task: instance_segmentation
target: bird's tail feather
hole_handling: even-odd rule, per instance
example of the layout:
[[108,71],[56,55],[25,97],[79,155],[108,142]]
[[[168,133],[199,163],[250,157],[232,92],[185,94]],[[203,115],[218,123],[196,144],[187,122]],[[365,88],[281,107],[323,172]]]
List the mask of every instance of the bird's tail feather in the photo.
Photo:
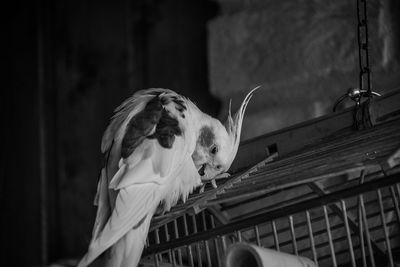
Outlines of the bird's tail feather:
[[130,266],[137,266],[144,246],[151,219],[160,201],[156,192],[158,185],[149,183],[150,184],[133,185],[120,190],[116,201],[116,205],[112,214],[108,221],[98,236],[98,237],[92,240],[87,253],[82,259],[77,267],[82,267],[87,266],[100,255],[107,250],[106,261],[110,263],[107,266],[119,267]]
[[[138,227],[132,229],[125,235],[107,251],[105,262],[106,262],[105,267],[134,267],[138,266],[145,243],[151,219],[150,215],[145,218],[143,223]],[[139,240],[143,240],[143,242],[137,241]]]

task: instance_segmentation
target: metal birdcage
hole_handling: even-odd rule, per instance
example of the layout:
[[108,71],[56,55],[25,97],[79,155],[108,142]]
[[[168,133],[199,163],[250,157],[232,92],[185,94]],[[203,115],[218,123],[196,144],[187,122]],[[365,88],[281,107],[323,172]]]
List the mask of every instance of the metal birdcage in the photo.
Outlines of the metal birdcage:
[[[367,111],[369,123],[374,126],[359,130],[354,129],[353,110],[349,109],[309,121],[244,143],[240,148],[234,165],[236,172],[230,177],[218,182],[218,188],[207,187],[205,192],[192,194],[187,202],[178,204],[169,213],[156,215],[153,220],[142,262],[146,266],[224,266],[224,256],[228,247],[235,242],[246,242],[296,255],[308,257],[322,266],[395,266],[400,263],[400,123],[400,90],[373,101],[361,104],[361,108]],[[259,163],[248,167],[253,162]]]
[[371,89],[371,70],[369,65],[367,4],[366,0],[357,0],[359,63],[360,71],[359,88],[353,88],[336,102],[334,110],[339,102],[348,97],[355,101],[355,107],[296,125],[252,140],[241,145],[234,165],[235,175],[218,182],[218,188],[209,188],[205,192],[193,194],[186,203],[180,203],[167,214],[156,215],[153,220],[142,262],[144,266],[225,266],[225,257],[229,246],[237,242],[245,242],[312,259],[318,266],[400,266],[400,91],[395,91],[377,99],[372,99],[373,95],[380,96]]

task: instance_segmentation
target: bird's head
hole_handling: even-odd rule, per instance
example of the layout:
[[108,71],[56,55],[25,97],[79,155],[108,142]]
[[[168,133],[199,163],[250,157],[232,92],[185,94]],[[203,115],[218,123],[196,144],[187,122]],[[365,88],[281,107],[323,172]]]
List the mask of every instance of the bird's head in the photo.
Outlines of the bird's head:
[[236,155],[239,146],[243,119],[247,105],[251,98],[254,91],[260,87],[256,87],[247,94],[240,107],[233,117],[231,114],[231,103],[229,106],[228,117],[224,124],[217,120],[212,118],[205,123],[200,129],[195,151],[192,156],[192,158],[201,176],[203,181],[212,180],[229,169]]

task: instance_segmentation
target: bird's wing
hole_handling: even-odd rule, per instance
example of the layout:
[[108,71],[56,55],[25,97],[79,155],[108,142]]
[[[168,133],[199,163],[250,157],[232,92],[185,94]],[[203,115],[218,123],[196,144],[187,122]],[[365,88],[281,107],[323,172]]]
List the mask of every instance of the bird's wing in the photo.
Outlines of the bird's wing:
[[[98,210],[92,240],[87,254],[82,261],[82,266],[89,263],[117,241],[130,230],[141,226],[148,216],[152,216],[160,201],[168,201],[165,205],[169,207],[176,202],[180,195],[186,195],[201,181],[191,157],[194,147],[191,140],[195,140],[191,136],[190,129],[186,128],[185,120],[191,119],[182,115],[181,104],[177,107],[175,101],[167,101],[162,97],[176,97],[175,93],[166,92],[164,96],[158,96],[163,102],[162,115],[158,116],[155,125],[145,123],[145,127],[130,124],[131,120],[139,125],[141,116],[145,118],[147,113],[155,112],[149,106],[153,105],[152,98],[147,96],[146,101],[139,109],[135,106],[130,107],[134,114],[120,114],[126,119],[119,123],[120,127],[116,129],[114,135],[107,133],[104,148],[108,149],[110,154],[99,182],[98,203]],[[116,170],[110,182],[108,176],[110,167]],[[128,138],[120,133],[133,134],[135,141]],[[115,193],[115,201],[110,200],[110,191]],[[131,152],[126,157],[122,157],[124,151]],[[123,147],[127,145],[133,145],[133,149]],[[118,162],[117,166],[109,166],[114,164]],[[173,128],[179,126],[179,130]],[[144,242],[144,239],[137,242]],[[141,136],[144,132],[146,136]],[[112,141],[108,140],[112,136]],[[110,201],[114,204],[109,205]]]
[[137,91],[134,95],[123,102],[120,106],[115,109],[115,114],[112,119],[109,125],[103,135],[101,146],[102,153],[106,153],[112,146],[117,134],[121,128],[124,128],[123,123],[127,121],[141,111],[142,111],[145,106],[150,99],[163,93],[177,94],[172,91],[168,89],[158,88],[152,88],[154,89],[143,90]]
[[[94,204],[98,207],[92,235],[92,239],[97,237],[98,233],[104,226],[109,217],[114,206],[117,192],[108,189],[111,180],[116,174],[121,174],[124,170],[119,167],[121,155],[121,145],[128,123],[140,113],[143,112],[148,102],[155,97],[164,94],[172,94],[177,95],[172,91],[167,89],[157,88],[139,91],[125,101],[115,110],[115,114],[103,135],[101,148],[104,158],[104,167],[102,168],[98,183],[97,192],[95,197]],[[133,153],[132,158],[136,158],[140,162],[141,153]],[[146,138],[144,136],[139,135],[136,142],[138,144]],[[142,145],[141,149],[151,149],[146,145]],[[134,146],[130,146],[132,151],[136,149]],[[144,113],[143,120],[147,116]],[[147,128],[152,128],[149,124]],[[135,165],[133,161],[131,166]],[[115,179],[116,181],[120,179]]]
[[104,226],[110,216],[115,203],[116,195],[118,193],[108,189],[111,180],[119,170],[118,162],[119,162],[121,151],[121,140],[128,122],[139,113],[142,112],[149,100],[160,94],[173,92],[167,89],[155,88],[156,89],[142,90],[137,92],[125,101],[115,110],[115,114],[103,135],[101,148],[104,158],[104,165],[101,171],[98,183],[96,197],[95,195],[94,204],[98,207],[95,221],[92,233],[92,240],[98,237],[98,235]]

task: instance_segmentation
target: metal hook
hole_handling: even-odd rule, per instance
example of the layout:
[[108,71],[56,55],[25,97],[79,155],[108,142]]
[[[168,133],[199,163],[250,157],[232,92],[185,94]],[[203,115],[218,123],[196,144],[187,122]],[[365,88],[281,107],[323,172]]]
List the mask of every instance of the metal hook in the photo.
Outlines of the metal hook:
[[343,100],[347,98],[347,97],[356,102],[357,106],[359,105],[362,97],[366,97],[381,96],[379,93],[375,92],[372,91],[369,95],[368,90],[365,90],[357,88],[349,88],[346,94],[342,95],[335,103],[333,108],[333,112],[335,112],[337,107]]

